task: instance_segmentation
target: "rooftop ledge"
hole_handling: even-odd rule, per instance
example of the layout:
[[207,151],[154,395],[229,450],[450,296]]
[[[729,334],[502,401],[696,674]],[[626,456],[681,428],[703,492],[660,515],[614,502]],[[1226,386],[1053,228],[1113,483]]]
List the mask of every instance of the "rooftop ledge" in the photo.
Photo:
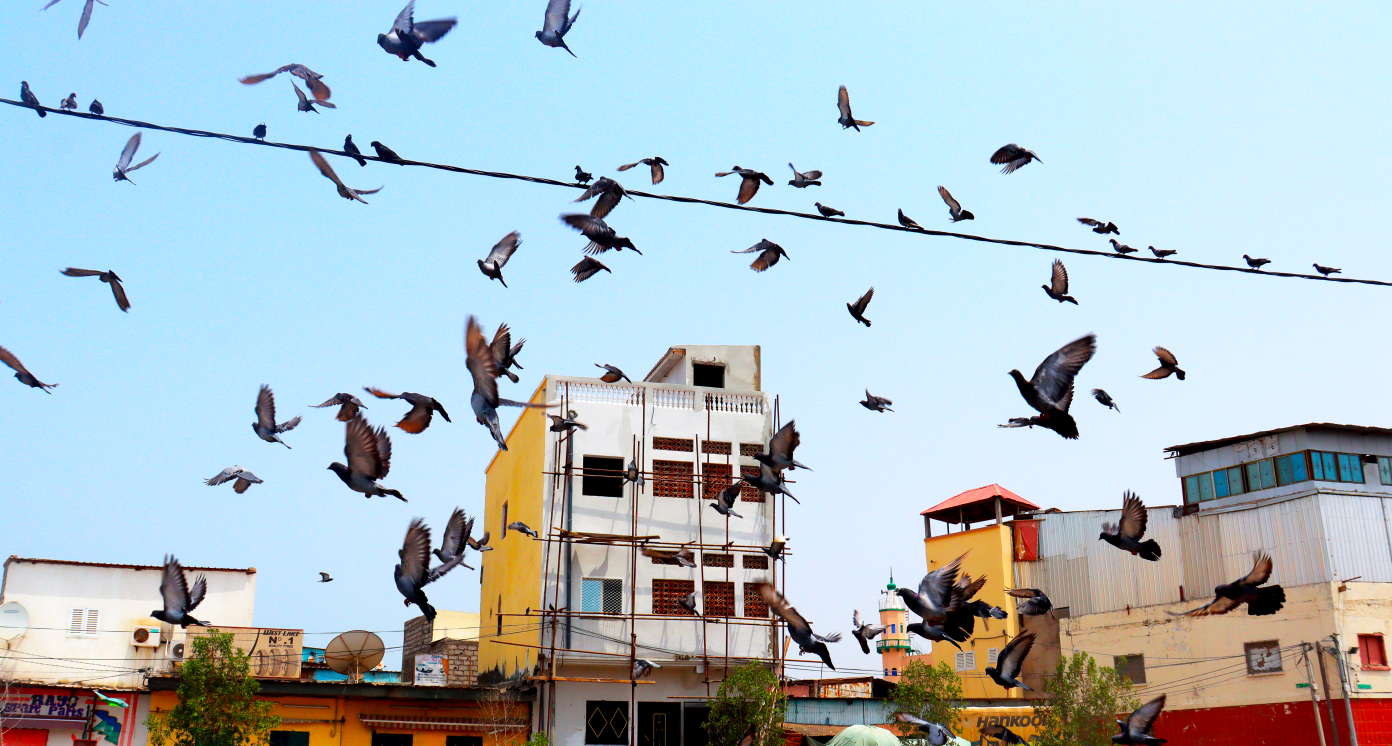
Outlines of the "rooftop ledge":
[[683,385],[650,383],[646,382],[607,384],[592,378],[553,377],[553,381],[557,395],[573,404],[603,404],[619,406],[652,406],[658,408],[697,411],[725,412],[764,415],[768,410],[767,396],[762,392],[744,392]]

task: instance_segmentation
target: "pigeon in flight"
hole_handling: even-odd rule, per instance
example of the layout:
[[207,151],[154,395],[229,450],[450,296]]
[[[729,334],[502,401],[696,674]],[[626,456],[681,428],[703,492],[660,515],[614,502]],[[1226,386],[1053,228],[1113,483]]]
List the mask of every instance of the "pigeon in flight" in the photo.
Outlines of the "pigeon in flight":
[[784,561],[783,556],[789,538],[782,535],[776,535],[768,547],[761,550],[773,560],[780,560]]
[[47,112],[39,108],[41,105],[36,96],[31,90],[27,81],[21,81],[21,91],[20,93],[21,101],[24,105],[35,108],[36,112],[40,118],[46,117]]
[[642,472],[637,464],[636,460],[631,460],[624,474],[624,481],[636,484],[640,489],[644,487],[645,481]]
[[640,165],[647,165],[650,167],[652,183],[655,185],[661,183],[665,177],[665,172],[663,167],[670,164],[660,157],[642,158],[639,162],[622,165],[617,168],[618,171],[626,171]]
[[1067,294],[1069,281],[1066,269],[1061,260],[1055,259],[1052,265],[1051,284],[1041,286],[1049,297],[1061,303],[1068,302],[1078,305],[1077,300]]
[[897,215],[899,223],[902,227],[920,230],[924,230],[921,226],[903,213],[902,208],[900,208]]
[[494,548],[488,545],[490,538],[490,532],[486,532],[479,539],[475,539],[471,536],[467,536],[466,540],[470,547],[478,552],[493,551]]
[[1009,372],[1026,402],[1040,414],[1037,424],[1055,431],[1066,439],[1075,439],[1079,436],[1076,423],[1068,411],[1071,405],[1074,378],[1094,354],[1096,345],[1095,335],[1089,334],[1060,348],[1039,364],[1032,378],[1027,380],[1017,369]]
[[[95,2],[100,2],[103,6],[109,5],[101,0],[86,0],[78,25],[78,37],[80,40],[90,20]],[[57,3],[60,0],[51,0],[40,10],[45,10]]]
[[352,140],[352,135],[348,134],[345,139],[343,150],[357,161],[361,167],[365,167],[367,161],[361,157],[361,151]]
[[823,636],[813,633],[810,625],[801,615],[773,585],[767,582],[760,582],[755,584],[758,592],[773,613],[785,622],[790,636],[798,645],[801,653],[816,653],[831,670],[836,670],[832,662],[826,643],[834,643],[841,639],[839,632]]
[[1003,725],[997,724],[988,724],[981,729],[981,736],[994,739],[1007,746],[1024,745],[1028,743],[1026,740]]
[[471,534],[475,519],[468,518],[462,510],[455,508],[452,512],[445,529],[440,548],[433,550],[432,554],[440,560],[441,564],[429,570],[429,582],[437,580],[457,566],[461,566],[474,569],[463,562],[468,545],[467,537]]
[[595,364],[595,366],[606,371],[599,379],[606,383],[615,383],[621,379],[630,383],[633,382],[618,368],[608,364]]
[[508,524],[507,528],[510,530],[517,531],[527,535],[534,539],[539,539],[538,533],[521,521],[515,521]]
[[[572,27],[581,11],[577,9],[574,15],[569,15],[570,0],[549,0],[545,13],[543,30],[535,32],[535,37],[543,44],[549,47],[564,49],[575,57],[579,57],[565,44],[564,37]],[[662,180],[656,177],[653,183],[657,183]]]
[[364,390],[381,399],[403,399],[413,406],[408,412],[395,426],[409,433],[418,434],[424,431],[430,425],[434,411],[439,413],[448,422],[452,422],[444,408],[437,400],[430,396],[409,392],[394,394],[372,387],[364,387]]
[[799,188],[803,188],[814,185],[820,186],[822,174],[821,170],[812,170],[808,172],[798,172],[794,165],[790,163],[788,164],[795,177],[787,183],[792,186]]
[[410,607],[413,603],[420,608],[428,621],[432,623],[437,613],[430,603],[422,588],[430,582],[429,565],[431,542],[430,530],[421,518],[414,518],[409,525],[400,552],[400,563],[395,566],[394,573],[395,585],[404,598],[404,605]]
[[1119,230],[1115,224],[1111,222],[1104,222],[1090,218],[1083,217],[1076,220],[1080,223],[1091,227],[1093,232],[1101,235],[1112,234],[1119,235]]
[[1183,381],[1186,377],[1186,372],[1177,367],[1177,359],[1169,350],[1163,347],[1158,346],[1152,349],[1161,364],[1158,368],[1139,377],[1154,380],[1167,378],[1172,374],[1176,375],[1179,380]]
[[297,105],[297,110],[301,112],[308,112],[321,113],[315,106],[321,106],[329,108],[336,108],[336,105],[330,102],[316,99],[308,98],[305,94],[297,85],[292,82],[292,86],[296,92],[298,100]]
[[1323,266],[1316,263],[1312,264],[1313,268],[1322,275],[1327,277],[1332,274],[1341,273],[1341,269]]
[[378,141],[373,141],[369,144],[376,151],[378,158],[386,162],[404,165],[403,159],[391,149]]
[[391,442],[384,428],[379,427],[374,430],[359,413],[346,424],[344,453],[348,464],[333,462],[329,467],[350,489],[361,493],[368,498],[389,495],[406,502],[406,498],[397,490],[383,487],[377,482],[389,474],[391,455]]
[[258,140],[264,141],[267,134],[267,129],[264,122],[257,125],[253,128],[253,137]]
[[219,474],[204,481],[207,486],[217,486],[229,481],[235,480],[233,488],[235,493],[242,494],[253,484],[260,484],[264,481],[239,466],[235,465],[222,470]]
[[648,660],[639,658],[635,660],[631,673],[631,679],[634,680],[645,678],[650,675],[655,668],[663,667]]
[[78,277],[97,276],[101,281],[110,285],[119,309],[127,313],[131,306],[121,283],[121,278],[112,271],[101,271],[67,267],[61,273],[70,277]]
[[943,186],[938,186],[938,191],[941,197],[949,208],[951,222],[955,223],[966,220],[974,220],[974,214],[969,211],[962,209],[960,204],[957,200],[953,198],[949,191]]
[[820,202],[815,202],[814,206],[823,217],[845,217],[845,212],[821,204]]
[[800,444],[800,436],[795,426],[795,421],[790,420],[771,438],[767,452],[754,455],[753,458],[761,463],[779,472],[785,469],[805,469],[812,471],[803,464],[795,460],[793,455],[795,450]]
[[595,197],[599,197],[590,212],[591,217],[604,218],[618,205],[622,198],[627,197],[631,200],[623,186],[616,181],[606,176],[601,176],[592,184],[574,201],[581,202]]
[[567,412],[567,416],[553,415],[549,414],[546,416],[552,420],[552,425],[547,429],[552,432],[569,433],[576,429],[586,430],[589,428],[582,423],[578,422],[575,418],[577,416],[573,409]]
[[1152,246],[1148,246],[1149,249],[1155,257],[1162,259],[1177,254],[1177,250],[1159,250]]
[[300,64],[288,64],[269,73],[248,75],[239,79],[241,83],[248,85],[256,84],[287,72],[305,82],[316,100],[321,102],[328,101],[331,96],[331,90],[322,80],[323,76]]
[[675,601],[678,606],[688,611],[695,616],[701,616],[696,605],[696,592],[692,591],[684,597],[678,598]]
[[321,579],[316,582],[325,583],[332,582],[333,578],[326,572],[319,572]]
[[783,487],[784,481],[781,475],[767,464],[761,463],[757,477],[744,477],[743,482],[764,492],[771,494],[783,494],[800,504],[800,501]]
[[940,724],[929,722],[911,714],[902,712],[894,715],[900,722],[914,726],[919,731],[927,735],[926,743],[930,746],[944,746],[955,741],[955,735],[946,727]]
[[1125,722],[1116,721],[1121,732],[1111,737],[1112,743],[1132,746],[1159,746],[1167,740],[1155,737],[1152,731],[1154,722],[1165,706],[1166,695],[1162,694],[1143,705],[1130,714]]
[[579,165],[575,165],[575,177],[576,183],[583,185],[587,185],[593,177],[593,175],[585,171],[579,166]]
[[410,0],[394,21],[391,31],[386,34],[379,34],[377,42],[387,53],[396,55],[404,62],[413,57],[432,67],[436,67],[436,63],[420,54],[420,49],[424,44],[436,42],[450,31],[458,23],[455,17],[421,22],[415,22],[413,18],[414,0]]
[[854,610],[853,614],[852,635],[856,638],[865,654],[870,654],[869,641],[873,639],[885,631],[886,627],[881,625],[873,625],[863,621],[858,610]]
[[1034,152],[1012,143],[998,149],[992,156],[990,160],[992,164],[1003,165],[1001,174],[1009,174],[1028,164],[1031,160],[1040,160]]
[[320,405],[308,405],[315,408],[323,408],[333,406],[339,406],[340,408],[336,416],[337,421],[347,422],[357,415],[360,409],[367,409],[366,405],[358,398],[350,394],[340,392]]
[[1250,268],[1260,270],[1265,265],[1271,263],[1271,260],[1264,258],[1253,258],[1244,253],[1243,257]]
[[1023,600],[1017,602],[1017,613],[1026,616],[1036,616],[1048,613],[1052,614],[1052,602],[1045,593],[1037,589],[1029,588],[1005,589],[1006,594],[1015,598]]
[[1150,561],[1158,561],[1162,555],[1161,546],[1153,539],[1140,541],[1146,530],[1148,511],[1139,498],[1132,492],[1126,491],[1123,496],[1123,506],[1119,523],[1115,525],[1104,524],[1098,538],[1106,541],[1114,546]]
[[881,412],[890,412],[894,411],[888,406],[893,403],[890,399],[873,395],[867,389],[865,393],[865,400],[858,402],[866,408],[872,411]]
[[966,554],[964,553],[949,563],[925,575],[921,581],[916,591],[901,586],[896,592],[904,601],[906,606],[926,622],[933,623],[940,623],[946,620],[949,613],[957,610],[964,602],[961,589],[957,584],[957,576]]
[[515,231],[505,236],[493,246],[486,259],[476,261],[482,273],[487,277],[500,281],[506,287],[506,283],[503,278],[501,270],[521,243],[520,234]]
[[839,86],[838,97],[838,105],[839,115],[838,122],[842,125],[843,129],[850,128],[855,128],[858,132],[862,126],[870,126],[875,123],[871,121],[856,120],[853,117],[850,104],[848,91],[845,85]]
[[497,382],[497,363],[492,348],[485,340],[476,319],[472,316],[467,319],[465,335],[466,364],[472,379],[471,407],[478,423],[487,427],[501,450],[509,450],[501,432],[496,410],[498,406],[535,407],[545,407],[545,404],[532,404],[499,398]]
[[763,272],[778,263],[780,257],[790,259],[782,247],[765,238],[748,249],[730,252],[739,254],[746,253],[760,252],[750,266],[755,272]]
[[47,384],[40,381],[30,373],[17,357],[5,348],[0,346],[0,361],[6,364],[16,372],[14,377],[24,384],[44,391],[51,394],[50,389],[60,385],[56,383]]
[[998,667],[987,667],[984,672],[995,682],[1007,690],[1017,687],[1029,691],[1035,691],[1030,687],[1018,679],[1023,663],[1035,641],[1035,633],[1027,632],[1011,640],[1000,652],[998,656]]
[[114,170],[113,175],[114,181],[127,181],[133,184],[135,183],[128,178],[127,174],[143,167],[154,161],[158,157],[159,153],[134,166],[129,165],[141,143],[141,132],[136,132],[128,141]]
[[524,369],[517,362],[515,357],[520,351],[525,343],[525,338],[512,346],[510,329],[506,323],[501,323],[490,345],[499,376],[506,376],[514,383],[518,383],[521,379],[508,368]]
[[77,107],[76,95],[74,91],[66,98],[61,101],[60,106],[60,110],[67,110],[76,111]]
[[171,625],[177,625],[185,629],[190,625],[209,627],[209,625],[192,617],[189,613],[197,608],[205,597],[207,584],[206,577],[201,574],[196,577],[191,590],[184,571],[178,560],[172,555],[165,555],[159,588],[164,608],[150,612],[150,616]]
[[297,416],[283,423],[275,424],[275,407],[273,393],[267,385],[263,384],[260,388],[255,409],[257,421],[253,423],[253,428],[258,437],[267,442],[277,442],[291,448],[279,438],[279,434],[292,430],[300,423],[301,417]]
[[645,546],[641,548],[641,552],[644,556],[663,561],[673,562],[683,567],[690,568],[696,567],[694,560],[694,554],[690,547],[685,546],[676,552],[669,552],[651,548]]
[[761,181],[771,186],[775,183],[766,174],[750,169],[741,168],[737,165],[729,171],[715,173],[716,178],[736,174],[741,175],[741,184],[737,196],[737,203],[742,205],[748,202],[756,195]]
[[733,509],[741,490],[743,482],[737,481],[721,490],[716,497],[716,501],[709,504],[713,508],[722,516],[732,516],[736,518],[744,518]]
[[582,260],[575,265],[570,270],[574,276],[574,282],[578,283],[586,280],[601,271],[613,273],[607,266],[590,256],[585,256]]
[[381,191],[382,187],[370,190],[359,190],[348,187],[343,183],[320,153],[316,150],[310,150],[310,156],[312,161],[324,177],[332,181],[336,186],[338,195],[346,199],[355,200],[364,204],[368,204],[360,195],[369,195]]
[[1105,391],[1099,388],[1095,388],[1090,392],[1098,402],[1109,408],[1119,412],[1119,409],[1109,394]]
[[99,116],[104,116],[104,108],[99,100],[94,99],[89,106],[89,111],[93,114]]
[[561,220],[571,227],[581,232],[591,242],[583,249],[586,254],[597,255],[612,249],[621,250],[627,248],[641,255],[629,238],[617,236],[615,230],[606,224],[602,219],[584,214],[566,214],[561,216]]
[[863,315],[874,294],[874,288],[873,286],[854,303],[846,303],[847,307],[850,313],[855,320],[865,325],[867,328],[871,326],[871,321]]
[[1124,255],[1137,252],[1138,250],[1127,245],[1119,243],[1115,238],[1109,240],[1113,248],[1116,253]]
[[1285,591],[1280,585],[1260,587],[1270,579],[1273,568],[1272,558],[1264,551],[1255,554],[1253,567],[1247,575],[1231,583],[1218,586],[1214,589],[1215,599],[1201,607],[1184,613],[1166,612],[1171,615],[1192,617],[1225,614],[1246,603],[1248,614],[1252,616],[1264,616],[1274,614],[1282,608],[1285,602]]

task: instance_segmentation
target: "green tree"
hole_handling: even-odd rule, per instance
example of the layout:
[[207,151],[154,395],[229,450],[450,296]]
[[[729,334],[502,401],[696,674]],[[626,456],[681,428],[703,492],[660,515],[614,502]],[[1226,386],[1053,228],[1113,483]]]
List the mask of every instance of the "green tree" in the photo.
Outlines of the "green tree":
[[1110,746],[1111,736],[1117,733],[1115,722],[1118,713],[1128,713],[1139,704],[1131,694],[1131,681],[1111,668],[1099,666],[1091,656],[1084,653],[1076,653],[1071,656],[1060,656],[1053,676],[1044,682],[1044,692],[1049,695],[1048,703],[1035,706],[1041,717],[1039,746]]
[[[955,733],[958,725],[962,694],[961,680],[945,662],[933,667],[920,660],[911,660],[887,698],[889,722],[897,723],[896,716],[901,713],[909,714],[929,722],[941,724]],[[918,732],[913,726],[901,725],[899,732],[907,736]]]
[[215,629],[212,634],[191,637],[191,653],[182,666],[177,694],[179,701],[171,710],[153,711],[146,718],[150,745],[155,746],[256,746],[267,743],[270,731],[280,724],[280,717],[272,714],[273,703],[255,700],[260,685],[249,673],[248,657],[233,646],[233,635],[218,633]]
[[750,726],[754,726],[759,734],[753,746],[781,746],[785,740],[781,727],[786,713],[786,698],[776,674],[756,663],[750,663],[733,671],[721,684],[715,698],[711,700],[706,725],[710,744],[736,744]]

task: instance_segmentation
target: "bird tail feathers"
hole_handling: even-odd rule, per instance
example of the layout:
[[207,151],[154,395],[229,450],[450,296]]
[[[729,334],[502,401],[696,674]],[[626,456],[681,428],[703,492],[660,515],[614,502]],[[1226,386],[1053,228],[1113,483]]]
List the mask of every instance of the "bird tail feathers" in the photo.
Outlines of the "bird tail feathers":
[[394,489],[382,488],[382,492],[387,495],[390,495],[404,502],[408,502],[408,500],[404,497],[400,491]]
[[1284,589],[1278,585],[1258,588],[1259,596],[1257,600],[1248,603],[1248,615],[1260,616],[1274,614],[1282,608],[1286,600]]
[[1144,559],[1151,561],[1158,561],[1162,555],[1162,551],[1160,546],[1156,540],[1152,539],[1142,543],[1141,546],[1140,556]]

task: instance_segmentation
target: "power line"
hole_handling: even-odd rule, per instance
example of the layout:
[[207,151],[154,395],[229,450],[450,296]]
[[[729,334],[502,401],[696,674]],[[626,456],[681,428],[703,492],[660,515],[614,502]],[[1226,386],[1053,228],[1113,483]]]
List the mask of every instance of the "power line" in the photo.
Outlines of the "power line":
[[[627,195],[682,203],[699,204],[728,209],[859,226],[1002,245],[1152,264],[1244,273],[1263,276],[1392,287],[1392,282],[1348,277],[1337,277],[1262,270],[1245,267],[1206,264],[1182,260],[1123,255],[1107,251],[1080,249],[1040,243],[991,238],[978,235],[918,228],[841,217],[835,218],[795,211],[751,206],[684,196],[658,194],[626,189]],[[155,124],[147,122],[44,107],[31,107],[21,102],[0,98],[0,103],[62,115],[116,123],[131,127],[168,132],[190,136],[219,139],[236,143],[308,152],[317,151],[347,158],[364,159],[405,166],[416,166],[492,178],[517,180],[544,185],[583,189],[584,185],[541,177],[469,168],[445,164],[405,159],[389,161],[367,154],[350,154],[337,149],[259,140],[255,138],[195,129]]]

